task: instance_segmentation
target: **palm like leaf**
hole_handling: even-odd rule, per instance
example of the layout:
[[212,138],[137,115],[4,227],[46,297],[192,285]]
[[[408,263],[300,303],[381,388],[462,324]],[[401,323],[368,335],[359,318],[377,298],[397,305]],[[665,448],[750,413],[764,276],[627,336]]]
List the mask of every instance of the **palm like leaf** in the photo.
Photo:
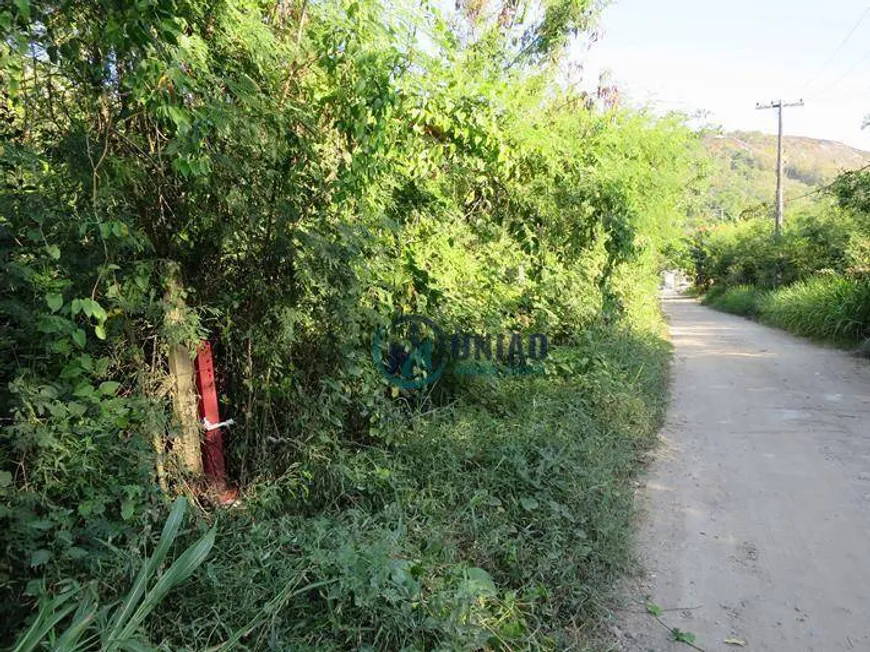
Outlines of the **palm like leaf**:
[[[186,499],[178,498],[173,505],[154,553],[144,564],[126,597],[116,607],[99,610],[95,596],[89,591],[82,597],[83,587],[77,586],[49,600],[43,600],[35,621],[12,648],[13,652],[28,652],[40,648],[48,641],[53,641],[52,648],[66,651],[90,649],[98,640],[100,649],[108,652],[125,650],[138,651],[154,649],[141,634],[140,628],[146,619],[173,588],[186,580],[203,562],[210,552],[215,540],[216,526],[212,527],[205,535],[185,550],[157,580],[149,591],[148,586],[162,564],[178,535],[186,509]],[[90,630],[94,630],[88,638],[81,639]],[[78,598],[77,602],[70,603],[71,598]],[[72,619],[65,622],[73,611]],[[58,630],[62,622],[66,626]]]

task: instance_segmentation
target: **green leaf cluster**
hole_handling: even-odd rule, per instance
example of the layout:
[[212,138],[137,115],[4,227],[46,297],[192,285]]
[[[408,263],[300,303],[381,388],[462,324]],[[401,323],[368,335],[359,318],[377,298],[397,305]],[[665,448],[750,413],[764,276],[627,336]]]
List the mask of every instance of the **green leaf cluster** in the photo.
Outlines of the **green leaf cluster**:
[[[560,74],[559,57],[572,37],[591,38],[599,3],[581,0],[470,6],[448,19],[425,3],[338,0],[299,2],[172,0],[49,0],[1,7],[0,185],[0,448],[2,544],[10,566],[0,574],[4,628],[19,629],[33,607],[38,583],[103,576],[110,595],[166,510],[157,478],[183,488],[188,478],[170,463],[177,428],[169,404],[167,351],[211,338],[216,352],[223,414],[237,423],[228,438],[230,474],[243,487],[262,487],[264,511],[333,519],[322,531],[343,533],[347,564],[368,564],[353,546],[369,515],[351,513],[361,485],[374,520],[390,523],[381,511],[391,490],[389,452],[403,438],[409,413],[449,405],[475,389],[447,378],[429,394],[393,393],[370,361],[371,337],[398,314],[425,313],[447,330],[546,332],[554,347],[587,347],[594,328],[654,337],[660,324],[653,299],[660,254],[681,229],[696,140],[678,116],[658,117],[576,90]],[[478,641],[485,627],[469,613],[491,593],[487,569],[464,546],[433,581],[449,584],[424,618],[434,636]],[[357,594],[364,605],[415,595],[422,576],[413,563],[380,551],[376,580],[360,572],[340,588],[339,604]],[[397,606],[381,613],[392,640],[408,640]],[[621,392],[619,414],[644,422],[645,406]],[[374,477],[354,455],[370,448],[385,454]],[[532,492],[520,503],[524,517],[552,509]],[[497,608],[514,615],[524,610],[518,592]],[[588,367],[571,353],[559,372]],[[526,587],[527,581],[503,574],[492,582]],[[432,531],[449,531],[444,503]],[[326,611],[317,609],[309,632],[321,632]],[[525,631],[521,616],[509,617],[506,631]],[[376,646],[376,628],[359,636]],[[594,399],[613,408],[613,396]]]

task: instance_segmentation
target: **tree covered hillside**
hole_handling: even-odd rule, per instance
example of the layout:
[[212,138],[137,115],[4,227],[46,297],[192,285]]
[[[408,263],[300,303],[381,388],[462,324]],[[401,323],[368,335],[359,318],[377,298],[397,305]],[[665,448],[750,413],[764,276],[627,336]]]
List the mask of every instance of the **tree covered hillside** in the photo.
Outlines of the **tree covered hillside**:
[[[710,188],[703,200],[705,218],[719,221],[739,218],[745,211],[755,214],[766,211],[775,196],[777,135],[738,131],[726,133],[706,133],[701,140],[710,156],[709,167]],[[870,152],[858,150],[841,143],[794,136],[784,136],[785,200],[799,197],[833,181],[839,173],[859,168],[870,163]],[[805,198],[800,199],[795,207],[806,206]]]

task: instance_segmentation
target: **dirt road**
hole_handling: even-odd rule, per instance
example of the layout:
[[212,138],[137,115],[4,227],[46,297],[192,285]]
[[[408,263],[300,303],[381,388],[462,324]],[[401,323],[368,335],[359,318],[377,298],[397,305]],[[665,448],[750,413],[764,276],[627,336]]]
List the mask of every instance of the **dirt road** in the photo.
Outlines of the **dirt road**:
[[715,312],[687,299],[666,299],[676,357],[672,401],[660,451],[644,481],[639,546],[646,573],[630,586],[631,600],[613,628],[622,650],[688,651],[690,647],[670,641],[670,633],[650,616],[640,614],[648,601],[667,609],[660,618],[670,626],[696,634],[695,645],[708,652],[730,650],[790,652],[855,650],[870,651],[870,362],[839,351],[827,349],[737,317]]

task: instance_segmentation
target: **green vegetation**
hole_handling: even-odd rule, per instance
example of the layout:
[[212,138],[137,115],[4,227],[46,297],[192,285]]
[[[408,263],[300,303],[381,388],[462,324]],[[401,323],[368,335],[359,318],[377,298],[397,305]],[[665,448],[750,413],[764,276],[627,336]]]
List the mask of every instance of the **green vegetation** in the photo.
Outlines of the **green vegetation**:
[[118,604],[108,608],[99,608],[99,596],[93,585],[88,587],[73,586],[51,599],[42,599],[36,618],[14,648],[15,652],[22,652],[37,649],[44,643],[50,643],[52,649],[63,650],[85,649],[98,641],[100,650],[113,651],[147,648],[148,643],[141,630],[143,623],[172,588],[186,580],[202,563],[209,553],[214,543],[216,531],[214,527],[183,553],[148,588],[178,535],[186,507],[186,499],[178,497],[173,506],[153,555],[144,562],[129,593]]
[[[697,218],[699,222],[707,224],[756,217],[766,214],[772,198],[773,181],[776,173],[776,135],[742,131],[725,133],[712,131],[704,134],[703,143],[708,156],[706,167],[709,184],[700,200],[702,206]],[[803,210],[813,205],[813,197],[806,195],[831,182],[843,171],[858,169],[870,163],[870,152],[860,151],[840,143],[793,136],[784,136],[784,148],[786,155],[784,188],[790,209]]]
[[[546,649],[582,644],[627,559],[633,493],[628,482],[636,468],[638,454],[652,444],[659,424],[668,355],[659,338],[593,333],[585,347],[560,351],[547,377],[474,383],[457,403],[427,415],[416,415],[390,434],[391,444],[341,450],[320,473],[322,486],[310,492],[322,508],[301,499],[289,509],[275,486],[263,484],[255,505],[224,524],[215,549],[194,586],[171,599],[155,638],[215,644],[249,621],[265,620],[248,641],[254,647],[265,646],[270,639],[285,647],[357,648],[364,644],[380,649],[519,647]],[[314,585],[322,588],[300,592],[285,601],[281,618],[260,611],[278,590]]]
[[[693,188],[696,139],[675,115],[660,118],[620,108],[605,91],[593,98],[571,89],[560,76],[560,54],[571,37],[589,37],[600,6],[584,0],[468,5],[450,22],[420,3],[145,0],[135,3],[19,0],[0,9],[2,181],[0,188],[0,543],[0,641],[51,647],[68,631],[87,650],[109,640],[123,648],[406,649],[554,648],[585,641],[614,577],[626,562],[632,492],[629,481],[660,420],[668,356],[655,297],[661,254],[681,230],[687,189]],[[547,333],[552,350],[543,377],[444,378],[424,392],[390,387],[371,361],[372,335],[398,315],[425,314],[449,331]],[[188,452],[177,362],[207,338],[215,345],[222,414],[237,422],[228,435],[228,467],[242,499],[233,509],[216,509]],[[182,494],[200,507],[188,530],[181,530],[169,503]],[[189,560],[199,550],[189,573],[158,568],[164,559]],[[158,537],[169,513],[170,536]]]
[[718,286],[705,295],[702,302],[725,312],[750,317],[755,317],[759,315],[762,302],[766,295],[766,292],[750,285],[738,285],[733,287],[724,287]]
[[761,312],[762,320],[800,335],[827,340],[854,343],[870,337],[870,283],[866,280],[857,281],[832,275],[826,275],[807,279],[773,292],[765,299]]
[[704,302],[724,311],[752,317],[800,335],[852,346],[870,337],[870,205],[867,201],[870,187],[870,173],[860,169],[839,176],[826,190],[826,196],[815,199],[810,206],[794,211],[788,217],[782,237],[777,242],[772,236],[772,221],[769,217],[748,219],[699,228],[694,235],[691,246],[699,286],[708,290]]
[[811,277],[775,290],[764,290],[748,285],[712,289],[704,298],[704,303],[726,312],[756,318],[767,324],[779,327],[799,335],[848,345],[852,345],[870,337],[870,284],[865,280],[854,280],[831,274]]

